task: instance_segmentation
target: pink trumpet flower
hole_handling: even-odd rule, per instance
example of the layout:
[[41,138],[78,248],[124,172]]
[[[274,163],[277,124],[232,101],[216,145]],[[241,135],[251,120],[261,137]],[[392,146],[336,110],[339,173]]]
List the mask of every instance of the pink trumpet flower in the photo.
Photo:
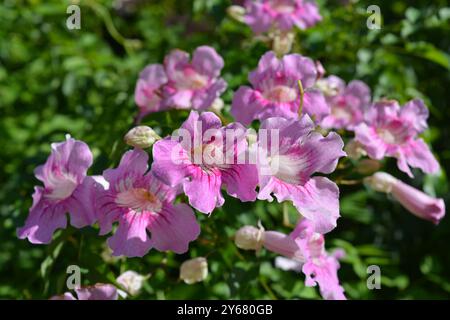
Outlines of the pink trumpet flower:
[[33,204],[30,210],[24,226],[17,231],[18,237],[22,239],[26,238],[33,244],[46,244],[50,242],[56,229],[66,228],[67,224],[66,212],[70,214],[70,222],[74,227],[79,228],[93,224],[96,219],[94,197],[97,184],[91,177],[85,176],[93,161],[92,153],[86,143],[73,139],[68,135],[65,142],[51,144],[52,151],[45,164],[36,168],[35,173],[36,178],[43,182],[44,186],[37,186],[33,195]]
[[437,172],[440,168],[439,164],[426,144],[418,135],[427,128],[428,110],[422,100],[416,99],[408,102],[401,109],[397,101],[390,100],[386,100],[375,103],[367,110],[365,122],[359,125],[355,128],[355,138],[364,148],[370,157],[379,160],[386,156],[397,158],[397,166],[402,171],[413,177],[410,167],[419,168],[426,173],[432,174]]
[[297,119],[299,111],[301,96],[298,81],[300,80],[304,90],[303,101],[303,112],[309,115],[318,121],[330,113],[330,109],[322,93],[318,89],[314,88],[317,76],[317,70],[314,61],[309,58],[296,54],[285,55],[280,61],[272,51],[263,55],[260,60],[257,69],[249,74],[249,80],[252,87],[246,86],[241,86],[233,97],[231,113],[235,119],[245,125],[250,124],[253,120],[257,119],[261,121],[271,117],[281,117],[289,119]]
[[156,176],[166,183],[174,187],[181,184],[191,206],[204,213],[210,213],[217,207],[223,206],[224,200],[221,191],[222,185],[226,185],[227,193],[232,196],[238,198],[242,201],[253,201],[257,198],[255,189],[258,183],[258,178],[255,164],[249,164],[246,158],[247,151],[246,130],[241,124],[233,123],[223,128],[219,118],[213,112],[205,112],[201,114],[193,110],[182,126],[172,137],[168,137],[155,143],[153,150],[154,161],[152,166],[152,170]]
[[354,130],[354,127],[364,121],[364,114],[370,103],[371,99],[370,89],[364,82],[357,80],[353,80],[346,86],[344,81],[336,76],[330,76],[326,78],[318,80],[317,85],[325,95],[327,101],[331,108],[331,113],[322,120],[321,127],[328,128]]
[[168,79],[168,83],[163,87],[164,104],[168,107],[172,107],[180,109],[188,109],[205,110],[213,105],[213,103],[225,90],[227,86],[226,82],[219,76],[224,64],[223,58],[211,47],[207,46],[201,46],[196,49],[193,54],[192,61],[189,61],[189,53],[179,50],[175,50],[165,57],[164,63],[166,72]]
[[122,158],[118,168],[104,171],[103,176],[110,186],[105,190],[100,191],[98,195],[98,203],[100,234],[106,234],[111,231],[113,222],[118,222],[118,227],[113,236],[108,239],[108,243],[115,256],[123,255],[129,257],[142,257],[152,248],[162,251],[173,251],[180,254],[188,250],[189,243],[197,238],[200,232],[200,228],[190,207],[185,204],[173,204],[176,194],[176,190],[159,181],[151,172],[147,172],[148,154],[139,148],[125,153]]
[[314,232],[314,223],[303,218],[297,225],[294,231],[288,235],[275,231],[266,231],[261,227],[258,229],[251,226],[245,226],[238,230],[235,237],[235,242],[238,247],[245,250],[254,250],[258,251],[262,247],[281,256],[276,258],[276,266],[284,270],[294,270],[298,272],[302,271],[306,275],[305,284],[308,286],[314,286],[318,284],[323,298],[329,300],[345,300],[344,289],[339,283],[337,272],[340,267],[338,259],[342,258],[344,254],[342,250],[337,250],[331,254],[327,253],[324,244],[324,235]]
[[323,235],[318,233],[314,232],[314,225],[309,221],[304,219],[297,224],[297,228],[289,235],[294,238],[304,254],[306,262],[302,265],[302,271],[306,277],[305,285],[312,286],[319,285],[321,296],[327,300],[346,300],[343,287],[339,283],[337,272],[340,267],[338,260],[344,256],[343,250],[335,250],[332,254],[328,254],[325,249],[325,240]]
[[339,158],[346,155],[342,149],[344,144],[341,138],[337,133],[331,132],[325,137],[319,133],[313,131],[314,125],[311,119],[306,115],[299,120],[289,120],[281,118],[271,118],[264,121],[261,126],[258,136],[258,165],[260,190],[257,199],[273,201],[272,193],[280,203],[289,199],[303,216],[314,222],[316,232],[327,233],[333,229],[339,216],[339,190],[337,185],[326,177],[312,175],[316,173],[329,174],[335,170]]
[[164,110],[164,105],[162,97],[162,88],[168,81],[168,79],[163,66],[159,64],[152,64],[143,69],[140,74],[135,89],[135,101],[139,108],[140,109],[139,116],[141,118],[148,114]]

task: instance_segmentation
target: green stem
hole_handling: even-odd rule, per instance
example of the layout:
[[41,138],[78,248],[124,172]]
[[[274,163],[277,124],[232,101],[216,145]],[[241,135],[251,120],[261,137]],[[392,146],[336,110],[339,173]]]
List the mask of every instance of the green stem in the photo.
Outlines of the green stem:
[[259,281],[260,282],[262,286],[269,295],[270,296],[272,300],[278,300],[278,298],[276,296],[267,284],[265,280],[260,278]]
[[140,41],[135,39],[126,39],[117,29],[114,24],[110,14],[107,9],[103,5],[92,0],[85,0],[84,4],[93,10],[103,21],[108,32],[112,38],[124,47],[125,51],[129,54],[135,49],[141,46]]
[[282,203],[283,219],[283,225],[286,227],[293,227],[293,226],[290,221],[289,216],[289,210],[287,201]]
[[298,113],[300,119],[303,110],[304,98],[304,89],[301,80],[298,80],[298,85],[300,93],[300,103]]

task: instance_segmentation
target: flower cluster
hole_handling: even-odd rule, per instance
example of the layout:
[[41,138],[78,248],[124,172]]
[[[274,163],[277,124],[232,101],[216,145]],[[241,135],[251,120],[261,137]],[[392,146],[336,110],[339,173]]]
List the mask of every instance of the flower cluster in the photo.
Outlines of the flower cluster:
[[369,106],[371,99],[371,94],[370,89],[364,82],[357,80],[353,80],[346,86],[343,80],[336,76],[330,76],[326,78],[318,80],[316,86],[325,94],[327,102],[331,109],[329,114],[321,121],[321,127],[328,128],[354,130],[355,127],[364,121],[364,114]]
[[[254,119],[263,120],[272,117],[280,117],[290,119],[297,119],[299,112],[303,111],[319,122],[330,113],[330,108],[326,101],[322,92],[315,87],[319,72],[313,60],[298,54],[290,54],[278,59],[274,52],[268,52],[261,57],[257,69],[249,74],[249,81],[252,87],[242,86],[238,89],[233,98],[231,113],[236,120],[246,125],[250,124]],[[302,90],[298,86],[299,81],[301,82]],[[302,106],[303,110],[298,110]]]
[[[142,71],[136,86],[135,99],[140,109],[140,116],[170,108],[193,109],[182,125],[171,135],[162,138],[151,128],[144,126],[135,127],[125,135],[125,142],[134,148],[124,153],[117,167],[105,170],[100,177],[86,174],[93,163],[93,156],[86,143],[67,137],[66,141],[54,144],[46,163],[36,169],[35,176],[44,184],[35,188],[33,203],[24,226],[18,229],[18,236],[37,244],[50,243],[55,230],[67,227],[67,212],[72,226],[79,228],[97,224],[101,235],[113,234],[106,240],[114,256],[141,257],[153,249],[181,254],[187,252],[190,243],[199,237],[201,229],[192,208],[209,215],[225,202],[224,192],[244,202],[263,200],[283,202],[290,201],[299,213],[299,224],[289,235],[246,226],[236,232],[235,243],[239,248],[259,251],[262,247],[283,257],[276,260],[279,268],[300,270],[306,275],[306,286],[318,285],[324,299],[345,299],[343,287],[339,283],[337,273],[342,252],[327,253],[324,246],[324,235],[336,227],[339,216],[339,185],[326,176],[336,171],[340,158],[346,156],[343,137],[330,129],[346,130],[355,134],[345,149],[354,158],[366,155],[373,171],[356,170],[364,176],[382,167],[377,161],[387,157],[395,157],[400,170],[413,177],[410,167],[421,168],[426,174],[439,171],[439,164],[424,141],[417,136],[427,128],[428,111],[422,100],[412,100],[402,107],[395,101],[384,100],[372,102],[369,86],[358,80],[346,83],[335,75],[323,79],[324,70],[321,64],[298,54],[289,54],[279,58],[271,50],[261,57],[257,69],[248,75],[251,86],[241,86],[232,99],[231,114],[237,122],[225,123],[212,112],[205,112],[227,87],[220,74],[225,62],[211,47],[203,46],[196,49],[190,62],[188,53],[178,50],[169,53],[162,65],[149,65]],[[248,1],[246,20],[255,31],[262,32],[274,26],[283,30],[308,27],[321,19],[313,2],[295,1]],[[370,188],[390,194],[415,215],[438,223],[446,213],[443,199],[435,199],[382,172],[363,179]],[[179,277],[188,284],[204,280],[209,273],[206,258],[200,257],[183,263]],[[117,299],[116,288],[98,286],[91,288],[77,288],[78,299],[104,298]],[[134,284],[142,282],[144,278],[129,274],[117,281],[128,287],[127,293],[135,294],[139,291]],[[255,120],[261,121],[257,132],[249,125]],[[152,163],[144,149],[152,147]],[[61,298],[76,299],[70,292]]]
[[224,92],[227,86],[226,82],[219,76],[224,64],[223,58],[212,47],[206,46],[202,46],[195,49],[191,62],[188,53],[180,50],[174,50],[165,57],[164,61],[164,65],[158,64],[153,64],[148,66],[140,73],[135,90],[135,101],[140,110],[140,118],[150,113],[166,110],[173,108],[178,109],[188,109],[205,110],[212,106],[213,102]]
[[417,137],[419,133],[423,132],[427,127],[428,110],[422,100],[417,99],[408,102],[401,109],[397,101],[391,100],[385,100],[374,103],[367,111],[365,117],[365,122],[358,125],[355,129],[355,138],[364,148],[370,157],[379,160],[386,156],[396,158],[398,167],[402,171],[413,177],[413,175],[409,167],[419,168],[426,173],[430,174],[435,173],[439,170],[439,164],[424,141]]

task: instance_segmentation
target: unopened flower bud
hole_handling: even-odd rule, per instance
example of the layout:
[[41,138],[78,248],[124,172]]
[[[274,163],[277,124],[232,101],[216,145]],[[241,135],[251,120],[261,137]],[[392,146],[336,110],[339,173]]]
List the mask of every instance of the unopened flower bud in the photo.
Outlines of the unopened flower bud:
[[210,108],[210,110],[217,114],[221,114],[222,110],[224,106],[224,101],[220,98],[216,98],[213,102],[213,103]]
[[228,6],[227,11],[228,15],[237,21],[242,22],[246,21],[245,20],[244,18],[246,11],[244,7],[237,5],[233,5],[229,7]]
[[318,89],[326,96],[328,97],[332,97],[336,96],[339,92],[339,88],[338,84],[334,82],[327,79],[319,78],[314,86]]
[[156,133],[153,129],[147,126],[137,126],[129,131],[125,136],[124,139],[127,144],[131,146],[143,149],[151,147],[160,137]]
[[127,293],[128,293],[133,296],[138,295],[140,291],[145,280],[145,276],[141,275],[134,271],[129,270],[123,273],[117,278],[117,282],[122,288],[126,290],[126,294],[125,292],[118,292],[123,296],[124,294],[126,298]]
[[273,36],[273,49],[276,55],[280,57],[284,55],[289,53],[291,51],[295,36],[294,37],[294,33],[290,32],[287,33],[283,32],[279,32]]
[[238,248],[246,250],[258,250],[262,247],[264,239],[264,229],[251,226],[244,226],[237,231],[235,237],[235,243]]
[[208,266],[206,258],[202,257],[191,259],[183,262],[180,268],[180,278],[187,284],[191,284],[199,282],[205,280],[208,275]]
[[378,172],[373,175],[364,179],[364,181],[369,187],[378,192],[391,193],[393,187],[397,180],[396,178],[389,174],[385,172]]
[[367,156],[367,152],[366,152],[361,144],[355,140],[351,140],[345,145],[344,150],[347,154],[348,157],[352,159],[357,160],[363,156]]

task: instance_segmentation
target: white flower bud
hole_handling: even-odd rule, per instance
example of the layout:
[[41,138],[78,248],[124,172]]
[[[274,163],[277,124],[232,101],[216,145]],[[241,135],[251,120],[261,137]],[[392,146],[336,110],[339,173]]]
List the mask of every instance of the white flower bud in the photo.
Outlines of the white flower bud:
[[143,149],[151,147],[160,137],[156,133],[153,129],[147,126],[137,126],[129,131],[124,137],[125,143],[131,146]]
[[191,284],[199,282],[205,280],[208,275],[208,266],[206,258],[202,257],[191,259],[183,262],[180,268],[180,278],[187,284]]
[[[121,274],[116,280],[119,285],[128,293],[133,296],[138,295],[142,287],[144,280],[145,282],[145,278],[144,276],[139,274],[134,271],[129,270]],[[126,297],[126,292],[125,294]]]
[[251,226],[244,226],[237,231],[235,237],[235,243],[238,248],[246,250],[259,250],[263,246],[264,238],[264,228],[258,228]]
[[352,159],[357,160],[363,156],[365,156],[368,154],[367,153],[364,149],[360,143],[353,139],[352,139],[345,145],[344,150],[347,154],[348,157]]
[[[315,87],[321,91],[324,95],[328,97],[332,97],[336,96],[339,92],[339,88],[337,84],[335,82],[329,81],[326,79],[318,79],[316,82]],[[321,72],[323,71],[318,71]]]
[[244,22],[244,17],[246,13],[246,9],[244,7],[237,5],[233,5],[229,7],[228,6],[227,11],[228,15],[234,19],[240,22]]
[[273,49],[276,55],[280,57],[281,57],[286,54],[287,54],[291,51],[295,36],[294,37],[294,33],[290,32],[286,33],[282,32],[279,32],[273,36]]
[[364,182],[371,188],[378,192],[391,193],[393,186],[397,183],[397,179],[391,175],[385,172],[378,172],[373,175],[364,179]]
[[222,110],[224,106],[224,101],[220,98],[216,98],[213,102],[213,103],[210,108],[210,110],[217,114],[221,114]]

